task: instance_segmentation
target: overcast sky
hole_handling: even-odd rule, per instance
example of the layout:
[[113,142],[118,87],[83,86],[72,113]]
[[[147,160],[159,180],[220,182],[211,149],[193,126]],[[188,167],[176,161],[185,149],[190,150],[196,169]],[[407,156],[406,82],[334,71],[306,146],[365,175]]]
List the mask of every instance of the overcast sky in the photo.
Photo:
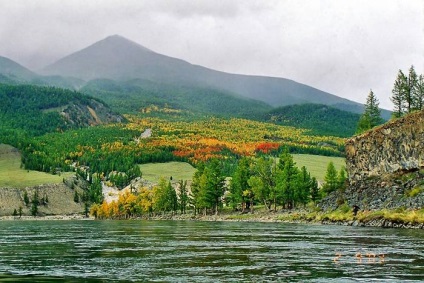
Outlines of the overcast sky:
[[303,83],[345,98],[364,103],[370,89],[374,91],[383,108],[392,109],[390,98],[392,86],[399,69],[406,71],[413,64],[419,74],[424,73],[424,0],[291,0],[135,0],[0,0],[0,56],[5,56],[33,70],[40,68],[60,58],[113,34],[121,35],[159,53],[183,59],[189,62],[218,70],[234,73],[283,77]]

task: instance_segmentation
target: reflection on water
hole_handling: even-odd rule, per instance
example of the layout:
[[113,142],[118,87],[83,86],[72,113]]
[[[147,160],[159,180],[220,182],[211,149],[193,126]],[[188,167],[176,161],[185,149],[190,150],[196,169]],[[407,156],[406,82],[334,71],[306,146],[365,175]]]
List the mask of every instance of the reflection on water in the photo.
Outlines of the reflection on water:
[[424,281],[424,230],[399,230],[389,229],[271,223],[147,221],[4,221],[0,223],[0,281],[17,282],[79,282],[131,281],[154,282],[340,282],[411,282]]

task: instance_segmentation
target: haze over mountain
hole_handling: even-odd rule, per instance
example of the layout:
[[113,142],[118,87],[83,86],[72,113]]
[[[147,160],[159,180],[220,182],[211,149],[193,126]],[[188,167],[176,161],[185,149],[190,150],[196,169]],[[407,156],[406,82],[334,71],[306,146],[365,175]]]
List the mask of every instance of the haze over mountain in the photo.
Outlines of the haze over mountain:
[[340,109],[358,113],[363,112],[363,106],[360,104],[294,81],[282,78],[243,75],[231,74],[213,70],[200,66],[191,64],[182,60],[162,55],[118,35],[114,35],[106,38],[88,47],[63,58],[39,71],[45,75],[57,75],[65,77],[72,77],[88,81],[95,79],[109,79],[117,81],[126,81],[136,79],[141,79],[170,85],[203,87],[208,89],[212,88],[236,95],[265,102],[274,107],[296,104],[313,103],[330,105]]

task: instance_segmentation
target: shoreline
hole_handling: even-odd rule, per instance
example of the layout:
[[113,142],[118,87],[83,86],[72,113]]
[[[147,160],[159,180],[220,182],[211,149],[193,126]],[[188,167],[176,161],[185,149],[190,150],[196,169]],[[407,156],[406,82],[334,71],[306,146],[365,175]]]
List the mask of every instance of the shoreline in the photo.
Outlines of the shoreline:
[[415,223],[379,218],[364,220],[357,218],[336,220],[325,217],[321,218],[308,216],[305,212],[292,211],[294,212],[268,212],[246,213],[224,213],[216,215],[193,215],[192,213],[171,215],[169,214],[150,216],[135,217],[116,219],[97,219],[92,216],[86,217],[82,214],[60,215],[28,216],[0,216],[0,221],[50,221],[54,220],[67,221],[73,220],[84,221],[91,220],[89,221],[97,220],[101,221],[106,220],[122,220],[120,221],[131,220],[160,221],[195,221],[218,222],[251,222],[274,223],[306,224],[313,225],[337,225],[342,226],[365,227],[393,228],[410,229],[424,229],[424,223]]
[[95,218],[91,216],[87,217],[84,216],[86,215],[76,214],[72,214],[70,215],[49,215],[39,216],[33,217],[35,216],[22,215],[21,217],[17,216],[0,216],[0,221],[39,221],[62,220],[66,221],[73,220],[95,220]]

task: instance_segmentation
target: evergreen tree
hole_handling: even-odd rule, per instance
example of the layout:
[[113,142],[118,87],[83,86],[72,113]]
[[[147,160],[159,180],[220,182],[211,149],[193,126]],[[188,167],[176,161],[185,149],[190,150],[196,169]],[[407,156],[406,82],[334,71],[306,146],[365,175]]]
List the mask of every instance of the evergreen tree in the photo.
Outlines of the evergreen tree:
[[424,108],[424,79],[423,75],[420,75],[417,80],[414,89],[414,101],[413,110],[423,110]]
[[345,187],[345,183],[347,179],[346,174],[346,169],[343,165],[338,174],[337,180],[338,178],[338,188],[343,188]]
[[409,72],[407,80],[405,87],[405,99],[406,109],[407,113],[411,113],[414,108],[414,92],[416,87],[417,81],[417,75],[415,71],[414,66],[412,65],[409,70]]
[[28,195],[27,191],[25,191],[24,194],[23,198],[24,200],[25,205],[28,206],[30,201]]
[[335,167],[333,162],[329,162],[328,166],[327,167],[326,174],[324,180],[325,182],[323,186],[323,191],[327,193],[327,194],[334,191],[338,189],[339,185],[338,173]]
[[297,188],[295,192],[295,202],[297,202],[304,205],[308,203],[309,199],[311,193],[312,181],[310,174],[307,170],[305,166],[302,166],[302,167],[298,175],[298,184]]
[[178,183],[179,185],[178,197],[181,214],[185,214],[186,212],[186,208],[189,201],[187,186],[187,181],[180,180]]
[[32,203],[31,210],[31,215],[33,216],[37,216],[38,212],[39,199],[38,196],[38,191],[36,190],[33,195],[33,197],[31,203]]
[[381,112],[379,108],[379,104],[378,100],[374,94],[372,90],[370,90],[370,92],[367,98],[367,99],[364,112],[360,118],[358,125],[357,133],[361,133],[374,127],[382,123],[384,121],[381,117]]
[[217,216],[218,210],[221,204],[221,199],[224,193],[225,187],[225,178],[222,174],[221,169],[221,165],[218,159],[212,159],[209,163],[204,172],[206,179],[206,183],[204,188],[205,192],[206,199],[206,203],[209,207],[214,209]]
[[75,191],[74,196],[74,202],[77,203],[79,202],[79,196],[77,192],[78,191]]
[[315,177],[312,177],[311,184],[310,195],[311,193],[311,200],[315,203],[318,199],[319,201],[319,190],[318,183]]
[[243,211],[248,201],[250,204],[250,199],[248,198],[249,194],[246,190],[251,191],[249,186],[248,181],[251,175],[250,166],[250,161],[247,157],[243,157],[238,163],[237,167],[235,171],[231,182],[230,191],[231,194],[230,199],[230,205],[235,209],[238,204],[242,204]]
[[251,188],[256,199],[262,203],[270,210],[273,203],[275,209],[277,201],[276,184],[275,178],[276,172],[276,166],[273,159],[262,156],[257,159],[253,167],[253,176],[249,179],[248,183]]
[[202,207],[202,199],[201,190],[202,182],[202,178],[204,171],[205,167],[203,163],[198,165],[198,167],[192,178],[191,190],[191,194],[189,199],[190,203],[194,206],[194,214],[196,214]]
[[91,203],[94,203],[101,204],[103,201],[102,184],[100,178],[93,178],[92,182],[90,185],[88,193],[88,198]]
[[299,171],[296,166],[291,155],[286,152],[280,156],[279,170],[277,174],[276,181],[276,186],[277,190],[278,198],[282,203],[283,207],[286,207],[290,209],[294,208],[295,198],[295,193],[299,186],[298,181],[298,177]]
[[406,77],[400,69],[398,73],[397,77],[395,81],[394,86],[392,90],[392,95],[391,100],[394,105],[393,114],[393,118],[398,118],[402,117],[405,112],[404,112],[405,90],[405,86],[407,83],[407,79]]

